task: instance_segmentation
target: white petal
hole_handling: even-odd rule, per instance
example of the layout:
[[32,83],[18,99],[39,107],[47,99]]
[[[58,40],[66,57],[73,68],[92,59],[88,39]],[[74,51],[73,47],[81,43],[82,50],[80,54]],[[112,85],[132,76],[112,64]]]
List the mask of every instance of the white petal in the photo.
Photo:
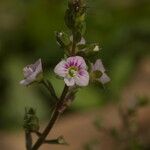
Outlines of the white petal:
[[74,86],[75,82],[73,78],[64,78],[64,82],[65,82],[67,86]]
[[43,72],[42,66],[42,62],[40,58],[38,61],[37,60],[35,64],[34,64],[36,68],[36,72],[39,73]]
[[99,79],[102,84],[105,84],[110,81],[110,78],[107,76],[108,75],[104,73],[100,78],[101,79]]
[[23,70],[24,77],[27,78],[34,73],[36,73],[38,76],[38,74],[43,72],[41,59],[39,59],[33,64],[27,65]]
[[66,61],[62,60],[62,61],[58,63],[54,69],[54,72],[58,75],[62,77],[65,77],[66,75],[67,69],[65,67]]
[[20,83],[21,85],[25,86],[29,85],[29,82],[25,79],[23,80],[21,80]]
[[82,71],[85,72],[81,75],[79,75],[74,78],[75,79],[75,83],[80,86],[87,86],[89,83],[89,74],[86,70]]
[[27,78],[21,81],[20,80],[20,84],[26,86],[36,81],[36,80],[37,75],[35,71],[34,73]]
[[33,70],[28,66],[24,68],[23,69],[23,74],[25,78],[26,78],[32,74],[33,72]]
[[94,65],[94,69],[93,67],[94,70],[100,70],[103,74],[105,71],[105,69],[101,60],[102,59],[97,59]]

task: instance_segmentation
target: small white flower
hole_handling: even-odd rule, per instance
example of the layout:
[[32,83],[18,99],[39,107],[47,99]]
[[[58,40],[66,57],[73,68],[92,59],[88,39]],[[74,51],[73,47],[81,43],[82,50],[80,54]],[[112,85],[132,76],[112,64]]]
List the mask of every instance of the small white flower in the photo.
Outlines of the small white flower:
[[92,64],[92,74],[94,74],[94,79],[102,83],[103,84],[104,84],[110,81],[110,79],[105,72],[105,69],[102,63],[101,59],[97,59],[95,63],[96,64]]
[[43,72],[41,60],[40,58],[39,60],[37,60],[34,64],[28,65],[23,69],[24,79],[25,80],[21,80],[20,83],[20,84],[25,86],[29,85],[34,82],[40,80],[41,78],[39,80],[39,77]]

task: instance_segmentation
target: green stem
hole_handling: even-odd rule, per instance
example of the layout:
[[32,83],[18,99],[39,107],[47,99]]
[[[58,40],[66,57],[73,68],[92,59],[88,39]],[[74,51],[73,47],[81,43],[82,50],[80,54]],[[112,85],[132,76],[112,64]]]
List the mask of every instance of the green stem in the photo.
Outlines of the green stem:
[[56,94],[52,84],[50,83],[52,82],[48,82],[47,80],[47,82],[43,80],[41,83],[46,87],[44,88],[48,88],[47,89],[50,93],[53,98],[54,98],[57,102],[58,98]]
[[49,123],[41,135],[32,148],[32,150],[36,150],[44,143],[45,139],[53,127],[56,121],[59,117],[61,113],[60,110],[60,109],[62,106],[65,100],[65,98],[68,92],[69,87],[65,85],[64,89],[63,90],[62,94],[58,103],[58,105],[57,105],[55,110]]
[[71,55],[73,55],[73,57],[76,53],[76,44],[75,33],[73,31],[73,39],[72,50]]

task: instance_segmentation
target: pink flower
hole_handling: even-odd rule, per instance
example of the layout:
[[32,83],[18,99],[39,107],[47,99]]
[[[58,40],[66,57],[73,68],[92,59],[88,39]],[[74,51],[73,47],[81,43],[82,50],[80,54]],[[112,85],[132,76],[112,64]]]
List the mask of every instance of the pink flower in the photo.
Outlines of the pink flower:
[[87,86],[89,82],[89,73],[87,71],[87,66],[83,58],[79,56],[72,56],[74,57],[70,57],[65,60],[63,60],[57,64],[54,70],[55,73],[59,76],[64,78],[64,82],[65,82],[67,86],[71,86],[75,85],[82,86]]
[[104,84],[110,81],[110,79],[105,72],[105,69],[102,63],[101,59],[97,59],[95,63],[96,64],[92,64],[92,70],[93,78],[98,81],[102,83],[103,84]]
[[20,84],[25,86],[29,85],[34,82],[36,81],[40,81],[42,78],[42,76],[41,76],[43,72],[41,60],[40,58],[39,60],[37,60],[34,64],[28,65],[24,68],[23,67],[24,80],[22,80],[21,79]]

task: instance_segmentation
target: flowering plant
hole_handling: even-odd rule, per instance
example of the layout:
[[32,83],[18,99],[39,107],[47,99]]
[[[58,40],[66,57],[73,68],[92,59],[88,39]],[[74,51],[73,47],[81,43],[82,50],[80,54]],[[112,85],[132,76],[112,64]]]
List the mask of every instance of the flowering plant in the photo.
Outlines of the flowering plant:
[[[33,83],[40,83],[44,85],[49,91],[51,95],[56,101],[53,108],[53,112],[50,120],[47,126],[42,133],[39,130],[38,118],[37,118],[35,110],[31,108],[26,109],[24,120],[24,126],[26,138],[26,150],[37,150],[41,145],[45,143],[54,144],[66,144],[65,140],[61,137],[55,138],[57,139],[47,140],[47,136],[53,127],[55,123],[58,118],[74,99],[77,89],[80,87],[88,86],[90,82],[97,81],[103,84],[107,83],[111,79],[106,75],[104,67],[101,60],[98,58],[95,59],[96,63],[91,62],[90,57],[98,54],[100,49],[98,44],[96,43],[91,44],[87,44],[83,36],[86,28],[85,24],[86,8],[86,4],[84,0],[69,0],[68,4],[68,8],[65,14],[65,22],[66,26],[70,29],[71,33],[70,35],[64,32],[56,32],[56,39],[59,46],[64,49],[65,57],[58,63],[54,69],[55,74],[64,80],[65,84],[64,88],[60,97],[57,96],[53,87],[50,81],[44,79],[41,58],[33,64],[27,66],[23,69],[24,79],[19,83],[22,85],[27,86]],[[32,133],[36,133],[38,137],[37,141],[33,145],[32,140]]]

